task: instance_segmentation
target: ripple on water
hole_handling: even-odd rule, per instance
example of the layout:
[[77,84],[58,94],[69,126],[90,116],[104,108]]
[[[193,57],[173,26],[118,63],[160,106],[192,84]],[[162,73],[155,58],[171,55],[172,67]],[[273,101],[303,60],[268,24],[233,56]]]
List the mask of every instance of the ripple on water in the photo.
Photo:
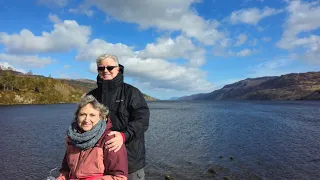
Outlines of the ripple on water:
[[[264,179],[268,180],[279,179],[301,179],[316,180],[320,179],[320,131],[320,102],[271,102],[261,101],[225,102],[221,101],[215,102],[188,101],[172,102],[148,102],[151,114],[150,125],[146,135],[147,164],[146,171],[147,179],[163,180],[167,174],[174,179],[190,180],[199,179]],[[0,150],[1,159],[0,168],[0,177],[7,179],[42,179],[48,176],[50,170],[60,165],[64,154],[64,138],[66,130],[72,120],[75,108],[75,104],[61,105],[13,106],[0,107],[1,119],[0,143],[4,145]]]

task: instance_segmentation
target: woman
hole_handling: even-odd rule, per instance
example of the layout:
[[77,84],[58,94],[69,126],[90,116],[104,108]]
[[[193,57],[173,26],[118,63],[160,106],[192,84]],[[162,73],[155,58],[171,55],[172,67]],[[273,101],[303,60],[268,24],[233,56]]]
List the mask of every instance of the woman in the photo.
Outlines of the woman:
[[87,95],[81,100],[75,113],[75,118],[68,130],[67,143],[67,147],[60,171],[60,174],[57,180],[70,180],[74,179],[81,180],[127,180],[128,172],[128,168],[127,153],[125,147],[123,146],[116,152],[105,149],[104,146],[105,142],[113,138],[107,134],[111,132],[110,128],[112,127],[110,120],[107,116],[109,111],[105,106],[101,104],[91,95]]

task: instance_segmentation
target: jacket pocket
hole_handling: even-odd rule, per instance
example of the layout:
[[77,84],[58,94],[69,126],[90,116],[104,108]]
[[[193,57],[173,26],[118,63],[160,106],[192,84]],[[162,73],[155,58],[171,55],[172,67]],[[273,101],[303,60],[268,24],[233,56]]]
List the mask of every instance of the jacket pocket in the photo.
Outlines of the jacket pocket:
[[116,102],[110,109],[110,118],[112,122],[113,126],[112,130],[116,130],[120,131],[126,129],[126,128],[128,124],[129,116],[129,112],[128,114],[127,108],[123,102]]
[[129,159],[133,159],[135,160],[140,158],[142,150],[142,143],[141,139],[138,138],[134,138],[134,139],[127,144],[126,143],[128,157]]
[[71,172],[75,172],[77,166],[79,162],[78,163],[79,158],[80,150],[79,150],[75,147],[72,145],[68,145],[67,148],[67,155],[68,155],[67,159],[69,167]]
[[104,172],[105,168],[104,163],[104,152],[103,148],[105,147],[96,147],[97,151],[97,160],[98,158],[97,163],[98,171],[100,172]]

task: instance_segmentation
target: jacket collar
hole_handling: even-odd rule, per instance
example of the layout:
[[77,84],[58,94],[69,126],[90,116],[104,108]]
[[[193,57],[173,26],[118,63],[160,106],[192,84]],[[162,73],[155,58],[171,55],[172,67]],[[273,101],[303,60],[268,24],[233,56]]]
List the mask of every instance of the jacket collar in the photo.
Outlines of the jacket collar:
[[115,89],[117,87],[123,84],[123,77],[122,73],[119,72],[117,76],[114,79],[110,80],[104,80],[99,77],[99,75],[97,75],[97,82],[98,88],[102,90],[103,91],[111,91]]

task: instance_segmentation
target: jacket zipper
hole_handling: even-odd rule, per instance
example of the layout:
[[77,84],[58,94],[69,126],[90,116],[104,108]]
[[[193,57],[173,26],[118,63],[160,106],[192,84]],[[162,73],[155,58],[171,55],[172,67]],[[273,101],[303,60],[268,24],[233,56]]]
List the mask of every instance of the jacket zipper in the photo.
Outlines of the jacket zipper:
[[77,167],[76,165],[75,173],[76,177],[75,178],[79,177],[78,176],[78,170],[81,163],[80,161],[81,161],[82,152],[84,151],[81,150],[78,158]]
[[76,172],[75,170],[76,174],[76,177],[79,177],[79,173],[78,170],[83,161],[85,161],[90,153],[91,153],[94,147],[86,150],[81,150],[80,153],[78,160],[78,163],[76,167]]

